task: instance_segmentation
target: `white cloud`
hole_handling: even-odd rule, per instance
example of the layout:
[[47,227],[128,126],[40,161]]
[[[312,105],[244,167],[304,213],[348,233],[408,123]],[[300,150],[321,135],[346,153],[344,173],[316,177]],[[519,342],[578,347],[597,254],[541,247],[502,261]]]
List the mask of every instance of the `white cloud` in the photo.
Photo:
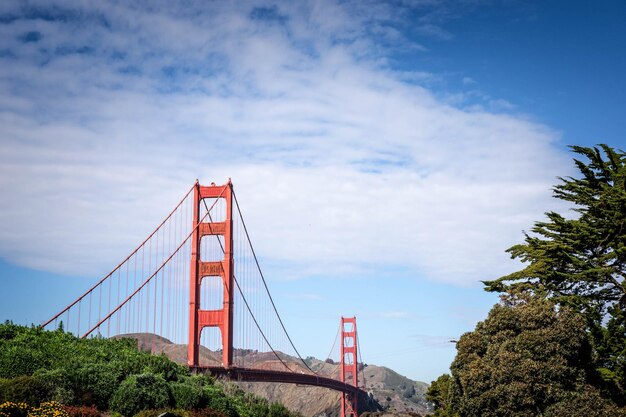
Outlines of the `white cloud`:
[[[420,277],[466,285],[507,272],[512,266],[503,250],[521,238],[521,231],[550,206],[549,189],[556,175],[564,175],[564,157],[552,146],[559,134],[522,116],[457,108],[384,65],[385,57],[367,27],[373,20],[393,26],[392,16],[382,8],[377,15],[334,2],[279,4],[275,19],[252,19],[253,4],[197,4],[181,9],[167,2],[150,10],[106,2],[94,4],[60,0],[61,7],[81,10],[80,19],[6,19],[0,26],[1,50],[5,51],[0,68],[0,186],[2,191],[0,255],[15,263],[44,270],[76,274],[98,274],[113,266],[156,225],[195,180],[222,182],[232,177],[259,255],[280,278],[295,278],[318,275],[377,274],[390,268],[404,269]],[[18,37],[35,29],[43,34],[39,42],[23,43]],[[37,16],[31,8],[21,13],[16,5],[10,13]]]

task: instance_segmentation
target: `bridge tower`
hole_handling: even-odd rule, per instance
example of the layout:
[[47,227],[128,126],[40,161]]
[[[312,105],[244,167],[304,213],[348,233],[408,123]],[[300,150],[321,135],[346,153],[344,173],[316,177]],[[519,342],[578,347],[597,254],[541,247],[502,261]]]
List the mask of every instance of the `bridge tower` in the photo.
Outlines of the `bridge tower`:
[[[193,225],[194,229],[191,239],[190,292],[189,313],[188,366],[199,367],[199,356],[200,338],[203,327],[218,327],[220,331],[222,340],[222,367],[231,368],[233,356],[233,303],[234,299],[233,286],[234,281],[232,199],[232,184],[230,180],[224,185],[217,186],[213,183],[209,186],[201,186],[197,180],[194,188]],[[200,302],[200,291],[202,279],[206,277],[221,277],[224,289],[223,302],[223,308],[216,310],[202,310]],[[209,262],[201,260],[200,251],[201,237],[210,235],[223,236],[224,248],[224,258],[220,261]],[[224,199],[226,204],[226,213],[224,221],[220,222],[202,221],[199,217],[202,201],[207,198],[218,199]]]
[[[358,373],[356,317],[347,318],[341,317],[341,372],[340,370],[341,381],[358,387]],[[341,417],[358,417],[357,399],[358,395],[357,392],[342,393]]]

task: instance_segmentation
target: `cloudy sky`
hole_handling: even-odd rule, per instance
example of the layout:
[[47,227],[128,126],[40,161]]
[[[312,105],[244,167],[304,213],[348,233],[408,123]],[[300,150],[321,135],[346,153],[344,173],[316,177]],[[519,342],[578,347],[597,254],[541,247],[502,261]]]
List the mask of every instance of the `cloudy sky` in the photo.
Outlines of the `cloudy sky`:
[[340,316],[357,314],[364,361],[389,366],[411,378],[429,381],[446,371],[455,353],[451,340],[474,327],[498,298],[482,291],[479,280],[496,278],[519,267],[503,252],[549,209],[566,210],[550,198],[555,177],[573,174],[567,144],[625,146],[626,104],[625,5],[621,2],[539,2],[511,0],[335,1],[150,2],[146,5],[117,1],[0,1],[0,197],[0,320],[41,323],[114,266],[156,226],[195,181],[223,183],[231,177],[277,305],[303,355],[326,356]]

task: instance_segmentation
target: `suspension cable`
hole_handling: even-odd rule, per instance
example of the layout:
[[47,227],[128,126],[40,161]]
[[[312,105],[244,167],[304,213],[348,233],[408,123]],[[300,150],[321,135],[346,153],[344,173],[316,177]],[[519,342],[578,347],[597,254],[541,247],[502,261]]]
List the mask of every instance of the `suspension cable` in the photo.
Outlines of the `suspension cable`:
[[337,341],[339,337],[340,329],[341,331],[341,326],[338,326],[337,332],[332,346],[327,357],[322,366],[318,371],[319,374],[321,374],[322,370],[323,370],[327,363],[326,360],[330,359],[330,357],[336,345]]
[[294,372],[280,357],[266,337],[264,333],[261,329],[246,299],[236,278],[233,273],[234,281],[241,295],[246,307],[250,314],[255,324],[259,330],[263,338],[270,348],[274,354],[278,359],[289,371]]
[[71,308],[80,301],[112,275],[125,263],[143,247],[154,235],[170,218],[178,209],[187,198],[195,186],[194,184],[181,200],[178,204],[159,225],[144,241],[107,275],[95,284],[82,295],[60,312],[39,327],[44,328],[49,324]]
[[[364,390],[366,388],[366,384],[365,367],[365,363],[364,363],[360,347],[360,343],[358,337],[358,332],[356,335],[356,340],[358,352],[358,354],[361,359],[362,366],[363,386]],[[358,359],[357,361],[357,370],[358,368]],[[358,375],[358,370],[357,373]]]
[[[294,372],[283,360],[278,354],[269,341],[261,328],[256,318],[253,313],[245,296],[233,271],[233,279],[241,296],[248,311],[261,335],[273,353],[276,357],[289,371]],[[210,210],[207,205],[205,199],[201,199],[204,205],[207,212],[203,219],[208,216],[210,221],[213,222],[212,216],[210,214]],[[216,236],[221,249],[224,254],[225,250],[221,240]],[[217,197],[216,200],[213,204],[211,208],[214,206],[217,201]],[[241,219],[241,212],[240,217]],[[243,224],[243,217],[242,222]],[[233,194],[234,197],[234,191]]]
[[[196,231],[201,223],[208,215],[208,210],[206,215],[205,214],[187,236],[176,249],[159,267],[152,275],[148,278],[129,296],[103,319],[85,333],[81,338],[84,338],[97,329],[107,320],[114,314],[119,310],[137,294],[144,287],[149,283],[151,279],[157,275],[161,270],[173,257],[184,245]],[[214,206],[217,201],[217,199],[216,200],[211,208]],[[221,197],[221,193],[219,197]]]
[[285,334],[291,345],[298,356],[300,360],[313,374],[317,375],[304,360],[298,351],[289,335],[279,314],[276,307],[272,297],[270,293],[265,279],[258,260],[249,235],[247,229],[234,189],[232,192],[237,209],[242,222],[243,228],[251,250],[254,259],[258,270],[267,293],[270,301],[278,319]]

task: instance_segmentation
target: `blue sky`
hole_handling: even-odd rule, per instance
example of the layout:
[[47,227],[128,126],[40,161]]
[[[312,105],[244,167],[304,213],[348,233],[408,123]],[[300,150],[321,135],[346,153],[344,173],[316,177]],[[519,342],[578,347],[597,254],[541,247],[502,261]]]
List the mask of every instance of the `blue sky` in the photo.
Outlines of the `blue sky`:
[[152,2],[148,8],[110,0],[91,4],[70,0],[48,2],[3,2],[0,6],[0,273],[0,318],[26,323],[43,321],[116,265],[172,208],[197,177],[204,183],[232,178],[254,242],[280,311],[303,355],[326,356],[341,316],[357,314],[364,361],[388,366],[412,378],[429,381],[446,372],[455,352],[450,340],[473,328],[498,298],[482,291],[479,280],[498,277],[519,267],[503,253],[548,209],[566,210],[549,195],[556,176],[572,174],[568,144],[591,145],[602,142],[625,149],[626,57],[624,53],[626,6],[621,2],[429,1],[403,2],[188,2],[183,6],[169,2]]

